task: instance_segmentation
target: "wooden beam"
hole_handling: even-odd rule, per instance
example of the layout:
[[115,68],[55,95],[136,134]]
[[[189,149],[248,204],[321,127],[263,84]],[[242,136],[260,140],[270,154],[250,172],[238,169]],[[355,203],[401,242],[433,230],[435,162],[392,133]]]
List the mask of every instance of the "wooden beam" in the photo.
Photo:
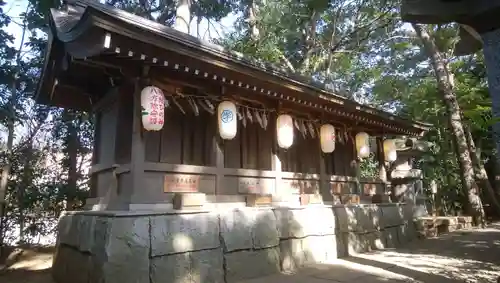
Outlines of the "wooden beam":
[[[411,134],[411,131],[405,130],[406,126],[397,121],[387,124],[387,118],[379,117],[375,112],[378,111],[374,109],[362,110],[366,107],[357,104],[351,101],[346,101],[340,104],[331,102],[329,106],[325,106],[332,97],[314,96],[306,95],[299,93],[288,92],[286,95],[282,94],[275,98],[281,100],[302,103],[313,111],[327,112],[329,115],[333,114],[338,117],[344,117],[350,120],[354,120],[358,123],[365,124],[367,128],[371,128],[380,127],[385,129],[384,132]],[[220,87],[220,78],[224,78],[226,81],[225,87],[232,87],[227,82],[233,82],[235,86],[243,84],[236,92],[240,92],[248,86],[248,89],[258,93],[263,90],[262,94],[267,94],[271,92],[275,94],[281,91],[279,89],[275,92],[276,86],[272,85],[264,85],[262,81],[257,81],[258,85],[248,85],[248,77],[243,76],[232,73],[225,73],[213,66],[200,63],[192,58],[186,58],[173,54],[169,57],[163,52],[163,57],[174,58],[169,61],[164,61],[155,57],[158,63],[153,65],[149,60],[149,65],[153,66],[151,74],[157,73],[161,75],[152,75],[156,79],[161,80],[166,77],[172,77],[172,73],[167,76],[164,72],[172,72],[172,66],[178,67],[175,72],[179,74],[186,73],[191,76],[190,80],[194,80],[191,72],[198,70],[201,74],[205,74],[209,77],[218,79],[214,81],[214,84]],[[130,59],[120,59],[126,60],[133,65],[144,65],[148,63],[135,60],[131,57]],[[111,61],[115,60],[117,64],[128,64],[117,60],[107,56],[105,60]],[[198,77],[204,81],[197,86],[209,84],[210,80],[203,80],[204,75],[200,77]],[[168,68],[161,64],[163,62],[168,62]],[[253,84],[255,84],[256,80],[252,80]],[[154,70],[158,68],[162,70]],[[394,118],[389,119],[394,121]]]

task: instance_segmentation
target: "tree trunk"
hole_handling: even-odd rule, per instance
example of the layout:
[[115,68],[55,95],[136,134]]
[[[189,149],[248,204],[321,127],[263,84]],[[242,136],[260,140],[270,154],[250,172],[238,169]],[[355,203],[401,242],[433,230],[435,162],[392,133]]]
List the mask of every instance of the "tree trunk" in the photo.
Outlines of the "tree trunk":
[[476,224],[483,223],[483,219],[484,211],[478,195],[478,188],[474,178],[474,172],[468,146],[463,127],[460,109],[450,79],[450,73],[447,68],[445,60],[426,30],[416,23],[412,25],[423,44],[425,50],[429,57],[435,73],[439,90],[443,94],[443,98],[446,108],[450,126],[457,147],[459,162],[461,166],[463,186],[464,191],[467,197],[469,203],[467,209],[468,213],[474,218]]
[[[6,206],[6,195],[8,187],[8,182],[10,177],[13,145],[15,132],[16,106],[18,98],[17,87],[17,83],[21,61],[21,60],[27,27],[27,21],[24,19],[19,50],[16,55],[16,64],[11,85],[11,96],[8,102],[7,109],[7,139],[5,157],[6,155],[5,165],[3,166],[0,178],[0,246],[3,246],[4,224],[7,221],[4,221]],[[26,13],[27,13],[30,6],[27,4]]]
[[470,130],[468,126],[465,126],[465,132],[470,153],[472,159],[472,163],[476,173],[476,177],[478,181],[486,192],[489,197],[488,199],[490,203],[493,207],[495,214],[500,215],[500,205],[498,201],[493,188],[488,178],[488,176],[483,163],[482,162],[478,151],[476,147]]
[[[7,216],[5,212],[7,206],[6,201],[6,197],[11,170],[12,154],[13,144],[15,132],[15,106],[17,99],[17,90],[16,86],[17,78],[17,74],[14,74],[11,90],[11,97],[7,107],[8,114],[7,121],[7,139],[5,157],[6,155],[4,167],[3,165],[0,181],[0,220]],[[0,236],[0,246],[3,246],[4,225],[1,225]],[[3,220],[2,223],[6,223]]]
[[176,10],[176,17],[174,25],[174,29],[189,34],[190,16],[191,0],[179,0]]
[[23,156],[24,160],[23,173],[21,182],[21,186],[18,188],[17,197],[18,206],[19,214],[19,219],[18,223],[19,227],[19,243],[24,245],[25,239],[24,235],[25,225],[25,213],[24,201],[26,193],[26,190],[32,182],[33,180],[32,172],[31,167],[31,163],[33,159],[33,152],[32,143],[29,143],[25,149],[23,150],[24,152]]
[[259,39],[260,35],[260,31],[257,25],[257,5],[256,0],[250,0],[249,2],[248,0],[247,20],[249,27],[251,38],[255,41]]

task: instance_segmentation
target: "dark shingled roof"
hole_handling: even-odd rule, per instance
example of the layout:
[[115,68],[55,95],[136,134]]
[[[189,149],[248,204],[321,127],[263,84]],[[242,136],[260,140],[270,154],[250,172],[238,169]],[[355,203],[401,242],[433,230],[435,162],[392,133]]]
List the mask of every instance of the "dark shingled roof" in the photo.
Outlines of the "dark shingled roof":
[[[205,41],[150,20],[132,14],[114,7],[93,1],[83,0],[67,0],[67,10],[52,9],[50,23],[54,37],[63,42],[79,36],[82,31],[82,26],[99,25],[94,22],[94,15],[98,17],[103,15],[114,19],[125,25],[129,25],[153,34],[161,39],[177,43],[191,50],[195,50],[248,69],[270,77],[283,80],[292,85],[307,89],[309,93],[318,96],[328,97],[341,102],[345,105],[378,116],[385,120],[396,121],[416,131],[427,131],[431,125],[421,122],[408,120],[374,108],[369,106],[360,104],[327,90],[324,84],[315,81],[311,78],[290,72],[283,68],[258,60],[253,59],[238,52],[228,50],[221,46]],[[47,96],[48,94],[40,93],[40,87],[37,96]],[[96,47],[95,56],[101,51]],[[91,54],[93,50],[86,51]]]

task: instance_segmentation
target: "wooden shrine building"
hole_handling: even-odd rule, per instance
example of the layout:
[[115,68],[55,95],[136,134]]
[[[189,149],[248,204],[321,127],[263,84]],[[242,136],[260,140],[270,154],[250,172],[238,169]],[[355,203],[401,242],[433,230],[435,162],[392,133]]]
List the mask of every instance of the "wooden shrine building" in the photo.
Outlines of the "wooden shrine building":
[[[133,210],[142,209],[169,209],[174,202],[178,206],[195,206],[203,204],[225,203],[238,204],[248,202],[297,202],[302,193],[301,203],[314,202],[314,195],[320,195],[323,202],[334,202],[334,195],[371,194],[375,191],[383,191],[383,180],[363,180],[357,174],[357,158],[354,136],[361,131],[380,140],[374,154],[381,160],[381,138],[387,136],[420,136],[430,125],[403,119],[334,94],[308,79],[205,42],[186,34],[115,8],[92,1],[79,1],[71,0],[63,10],[51,10],[49,40],[44,67],[36,99],[38,103],[91,112],[95,115],[96,125],[89,206],[93,209]],[[165,102],[163,126],[159,131],[145,131],[141,117],[141,91],[147,86],[155,86],[163,91]],[[222,101],[232,101],[237,107],[237,134],[233,139],[222,140],[218,131],[217,105]],[[294,134],[293,145],[286,150],[279,147],[276,140],[276,117],[283,112],[293,117]],[[335,126],[335,150],[331,153],[321,153],[318,128],[325,123]]]

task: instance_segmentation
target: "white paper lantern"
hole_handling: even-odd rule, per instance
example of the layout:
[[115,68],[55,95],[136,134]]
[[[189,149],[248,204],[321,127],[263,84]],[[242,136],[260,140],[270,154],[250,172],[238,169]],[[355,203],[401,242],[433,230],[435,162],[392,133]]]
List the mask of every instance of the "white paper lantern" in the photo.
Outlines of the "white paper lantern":
[[284,114],[278,116],[276,124],[277,124],[277,139],[278,145],[280,148],[287,149],[293,144],[294,136],[293,120],[291,116],[289,115]]
[[150,131],[159,131],[163,128],[164,122],[164,116],[165,100],[163,92],[158,88],[153,86],[149,86],[144,88],[141,92],[141,103],[142,123],[145,130]]
[[359,158],[364,158],[369,157],[370,153],[369,139],[369,135],[365,132],[361,132],[356,135],[355,140],[357,152]]
[[325,153],[330,153],[334,151],[335,149],[335,142],[336,138],[335,133],[335,129],[332,125],[328,124],[325,124],[320,127],[320,138],[321,150]]
[[391,139],[386,139],[385,141],[384,139],[383,145],[384,157],[385,161],[393,162],[394,161],[397,159],[397,153],[395,143],[395,141]]
[[218,106],[218,126],[220,137],[227,140],[233,139],[237,133],[237,112],[236,107],[234,103],[229,101],[222,101]]

